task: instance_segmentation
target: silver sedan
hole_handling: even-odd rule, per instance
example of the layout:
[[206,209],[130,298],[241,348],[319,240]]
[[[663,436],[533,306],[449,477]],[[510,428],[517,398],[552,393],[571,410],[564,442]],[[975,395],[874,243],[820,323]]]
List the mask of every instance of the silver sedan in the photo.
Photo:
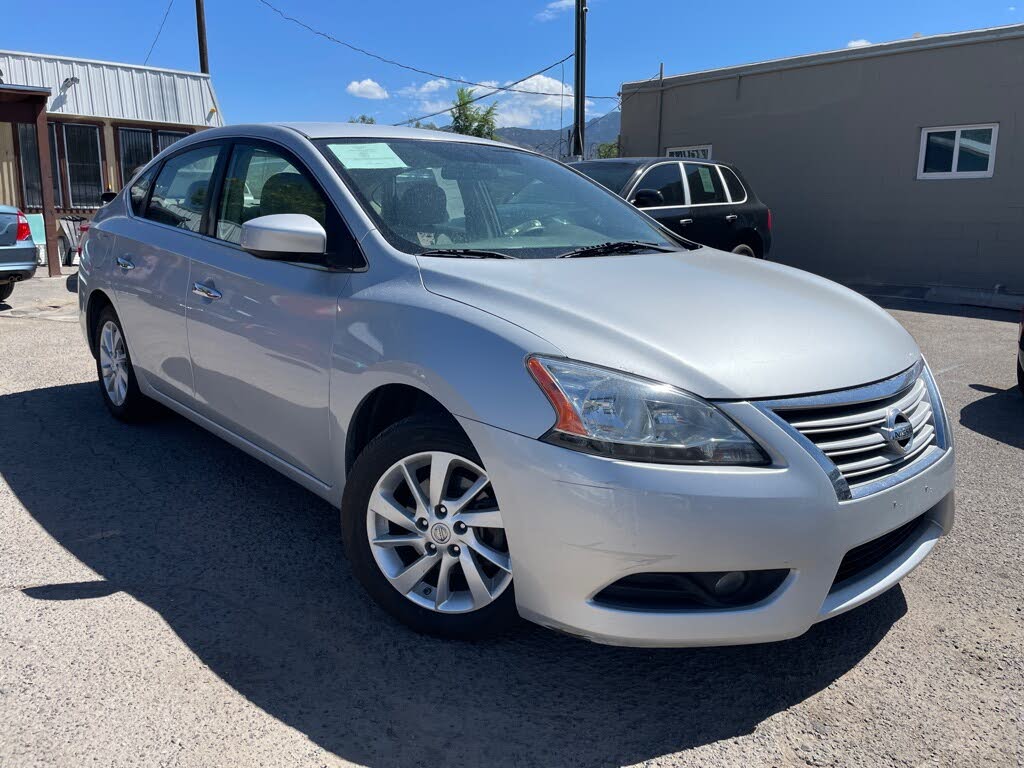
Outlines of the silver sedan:
[[888,314],[857,294],[805,272],[703,248],[680,238],[598,185],[561,164],[511,146],[445,133],[344,124],[244,125],[201,132],[162,152],[96,215],[84,246],[78,285],[82,327],[96,360],[100,394],[115,418],[142,421],[156,402],[185,416],[338,506],[350,566],[377,604],[419,632],[471,638],[502,629],[519,617],[600,642],[652,646],[745,643],[787,638],[883,593],[916,567],[953,523],[954,451],[939,392],[915,342]]

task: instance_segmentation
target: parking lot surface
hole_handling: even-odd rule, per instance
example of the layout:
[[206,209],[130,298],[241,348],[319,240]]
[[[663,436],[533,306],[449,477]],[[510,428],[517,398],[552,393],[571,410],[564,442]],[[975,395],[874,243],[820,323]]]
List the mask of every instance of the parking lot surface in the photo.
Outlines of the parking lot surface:
[[959,453],[957,526],[920,568],[883,597],[786,643],[718,649],[639,650],[602,647],[529,626],[488,644],[447,643],[414,635],[376,609],[354,581],[341,552],[335,509],[220,440],[170,413],[144,426],[123,426],[107,415],[94,382],[95,368],[75,321],[73,280],[33,279],[0,306],[0,766],[485,766],[1024,765],[1024,522],[1024,400],[1015,389],[1016,318],[1009,312],[915,304],[886,304],[924,348],[946,401]]

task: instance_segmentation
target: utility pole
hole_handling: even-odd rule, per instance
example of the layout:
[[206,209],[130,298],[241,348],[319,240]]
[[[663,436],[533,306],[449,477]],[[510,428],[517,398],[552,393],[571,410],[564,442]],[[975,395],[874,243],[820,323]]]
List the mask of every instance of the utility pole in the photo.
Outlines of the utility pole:
[[574,62],[575,68],[574,91],[574,122],[571,134],[570,154],[577,159],[583,159],[584,153],[585,98],[586,82],[586,30],[587,0],[576,0],[575,33],[575,51]]
[[664,65],[662,61],[659,68],[658,110],[657,137],[657,144],[656,155],[661,156],[663,111],[664,89],[663,81],[664,79]]
[[196,0],[196,17],[198,41],[200,71],[205,74],[209,74],[209,68],[207,47],[206,24],[205,19],[204,0]]

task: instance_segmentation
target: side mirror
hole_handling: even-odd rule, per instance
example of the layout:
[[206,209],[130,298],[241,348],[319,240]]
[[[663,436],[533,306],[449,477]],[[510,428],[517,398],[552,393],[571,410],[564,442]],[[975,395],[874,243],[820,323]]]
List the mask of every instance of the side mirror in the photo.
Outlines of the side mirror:
[[660,191],[652,189],[638,189],[631,202],[635,207],[642,208],[654,207],[664,205],[664,197]]
[[260,258],[311,263],[322,263],[326,248],[327,237],[323,226],[310,216],[303,214],[274,214],[255,218],[242,224],[240,244],[243,249]]
[[111,191],[106,191],[101,194],[101,204],[104,205],[112,201],[117,197],[118,193]]

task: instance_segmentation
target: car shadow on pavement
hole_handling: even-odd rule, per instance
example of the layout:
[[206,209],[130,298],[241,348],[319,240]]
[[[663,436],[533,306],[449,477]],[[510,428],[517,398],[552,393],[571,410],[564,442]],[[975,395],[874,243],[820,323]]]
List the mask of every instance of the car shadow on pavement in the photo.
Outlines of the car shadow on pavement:
[[1016,386],[1004,389],[981,384],[972,384],[969,388],[988,395],[966,405],[960,412],[960,421],[961,425],[977,433],[1017,448],[1024,449],[1024,399]]
[[159,613],[187,647],[220,678],[260,708],[338,756],[364,765],[531,766],[629,764],[751,732],[760,722],[822,690],[857,664],[907,610],[899,588],[857,610],[815,627],[803,637],[783,643],[732,648],[655,650],[603,647],[526,625],[505,637],[477,644],[440,641],[411,634],[372,605],[350,572],[341,551],[336,512],[329,505],[208,433],[171,414],[141,426],[125,426],[108,417],[94,384],[76,384],[0,396],[0,423],[4,424],[0,474],[23,505],[56,541],[108,582],[44,585],[24,590],[32,598],[48,600],[102,599],[114,591],[124,591]]

